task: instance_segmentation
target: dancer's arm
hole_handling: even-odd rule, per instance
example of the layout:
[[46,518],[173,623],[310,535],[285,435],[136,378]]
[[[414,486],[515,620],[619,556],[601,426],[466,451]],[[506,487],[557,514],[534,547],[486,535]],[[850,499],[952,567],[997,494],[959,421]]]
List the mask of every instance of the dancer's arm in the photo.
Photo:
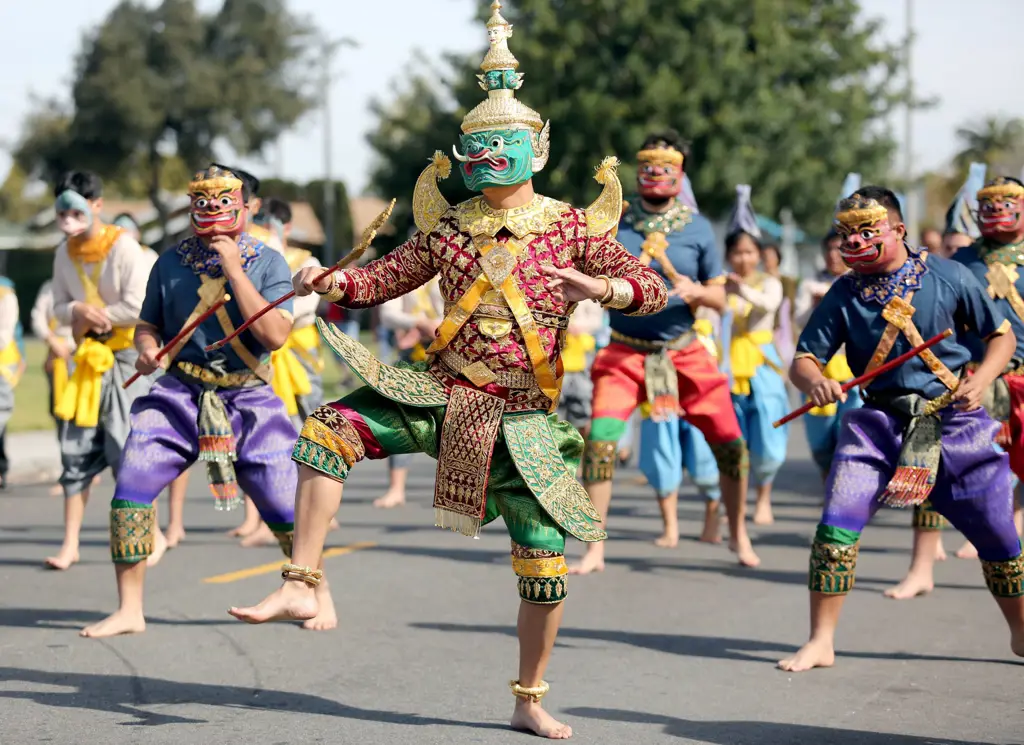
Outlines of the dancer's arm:
[[[222,269],[231,286],[231,293],[245,320],[264,309],[268,302],[248,277],[242,265],[239,248],[236,240],[228,236],[218,235],[211,239],[209,247],[220,254]],[[285,344],[292,328],[292,317],[290,312],[277,308],[263,315],[249,329],[263,346],[270,351],[277,350]],[[287,265],[283,258],[274,253],[274,255],[284,267],[284,272],[288,274]]]

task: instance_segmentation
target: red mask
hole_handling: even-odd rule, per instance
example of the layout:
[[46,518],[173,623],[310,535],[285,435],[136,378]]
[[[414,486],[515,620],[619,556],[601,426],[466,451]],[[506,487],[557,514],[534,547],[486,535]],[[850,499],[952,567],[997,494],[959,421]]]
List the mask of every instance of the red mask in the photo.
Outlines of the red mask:
[[233,174],[212,166],[208,171],[197,173],[189,187],[189,195],[191,199],[190,214],[192,227],[195,234],[202,237],[221,235],[236,237],[244,231],[247,220],[247,212],[242,193],[242,182]]
[[642,197],[657,200],[664,200],[678,196],[683,188],[683,154],[672,148],[663,147],[643,150],[638,153],[638,173],[637,180],[639,193]]
[[1001,178],[991,182],[978,192],[978,221],[980,231],[984,237],[1006,244],[1016,242],[1024,238],[1024,187],[1011,180]]
[[857,272],[870,274],[885,271],[894,253],[898,251],[903,241],[903,230],[890,226],[887,209],[874,200],[853,197],[842,201],[835,216],[834,227],[841,238],[840,253],[844,263]]

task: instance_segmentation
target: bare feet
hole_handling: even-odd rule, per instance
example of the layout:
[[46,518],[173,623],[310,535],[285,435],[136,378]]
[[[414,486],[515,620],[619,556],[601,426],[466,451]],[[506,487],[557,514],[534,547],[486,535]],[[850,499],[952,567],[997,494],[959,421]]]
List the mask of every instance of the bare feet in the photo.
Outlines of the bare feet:
[[556,720],[542,708],[540,704],[518,698],[511,721],[511,727],[515,730],[530,732],[538,736],[550,739],[569,739],[572,735],[571,727]]
[[247,519],[239,526],[227,532],[227,535],[233,537],[239,537],[244,538],[250,535],[260,528],[261,522],[258,518],[255,520],[251,520]]
[[277,540],[273,533],[265,523],[261,522],[257,530],[248,535],[240,541],[240,546],[244,548],[265,546],[277,544]]
[[295,621],[307,621],[316,617],[319,610],[317,599],[314,590],[301,581],[290,580],[285,582],[281,587],[255,606],[243,608],[233,607],[228,610],[229,614],[247,623],[256,624],[282,620]]
[[926,575],[910,572],[904,580],[894,587],[890,588],[884,592],[885,597],[898,600],[909,599],[931,592],[934,588],[934,581],[930,573]]
[[152,553],[146,558],[146,565],[151,568],[156,566],[163,557],[168,547],[168,541],[162,530],[157,527],[155,531]]
[[954,554],[957,558],[964,559],[978,559],[978,552],[976,547],[969,541],[966,541]]
[[743,541],[730,540],[729,547],[730,551],[736,553],[739,563],[743,566],[750,568],[755,568],[759,566],[761,561],[754,550],[748,537],[744,536]]
[[175,525],[171,526],[169,525],[166,532],[167,548],[170,549],[176,548],[186,536],[186,532],[182,526]]
[[719,501],[706,502],[706,508],[704,526],[699,541],[712,544],[718,544],[722,542],[721,533],[721,526],[722,520],[719,514]]
[[943,545],[942,541],[940,540],[936,547],[935,556],[935,561],[946,561],[948,557]]
[[146,623],[141,608],[131,611],[120,609],[98,623],[88,626],[81,630],[80,636],[90,638],[102,638],[126,634],[141,633],[145,631]]
[[373,506],[380,509],[389,509],[404,505],[406,501],[404,490],[400,491],[390,490],[374,501]]
[[596,572],[600,572],[604,571],[605,566],[603,549],[599,551],[591,548],[600,544],[590,544],[581,560],[570,565],[568,569],[570,575],[584,575]]
[[818,641],[811,639],[792,656],[784,659],[777,664],[777,668],[790,672],[803,672],[818,667],[829,667],[833,665],[835,660],[834,648],[831,641]]
[[78,545],[71,546],[64,544],[56,556],[46,558],[45,561],[47,568],[60,571],[66,570],[80,559]]
[[315,617],[306,621],[302,625],[303,630],[324,631],[336,628],[338,624],[338,620],[334,603],[329,588],[327,580],[323,579],[320,585],[316,587],[314,593],[319,609]]
[[756,503],[753,521],[756,525],[770,525],[774,524],[774,518],[770,501],[759,501]]
[[654,545],[661,548],[673,548],[677,547],[679,539],[678,531],[674,532],[665,531],[665,533],[654,541]]

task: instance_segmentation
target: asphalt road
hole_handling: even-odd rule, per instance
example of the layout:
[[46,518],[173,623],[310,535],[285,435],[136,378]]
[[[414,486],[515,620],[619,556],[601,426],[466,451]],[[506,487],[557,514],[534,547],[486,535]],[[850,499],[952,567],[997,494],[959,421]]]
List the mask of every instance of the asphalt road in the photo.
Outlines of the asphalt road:
[[[45,572],[39,564],[60,543],[60,501],[41,488],[15,488],[0,496],[0,743],[261,743],[527,743],[505,727],[514,701],[506,686],[516,669],[515,617],[517,598],[502,525],[491,525],[477,542],[432,527],[432,462],[416,461],[407,508],[378,512],[369,503],[383,489],[385,470],[380,463],[362,464],[350,480],[331,545],[355,547],[326,561],[341,615],[340,629],[319,635],[286,625],[248,627],[226,615],[229,605],[256,602],[276,585],[277,548],[240,549],[224,533],[239,515],[214,512],[200,472],[194,471],[186,514],[188,539],[149,574],[146,634],[98,641],[79,639],[77,629],[110,611],[117,601],[107,546],[108,479],[88,509],[81,563],[66,573]],[[727,550],[694,542],[701,505],[689,499],[680,507],[687,539],[670,552],[651,545],[659,524],[656,502],[630,471],[621,472],[613,508],[608,570],[602,575],[572,579],[564,624],[549,673],[549,709],[575,726],[575,741],[629,745],[705,743],[720,745],[951,745],[1024,743],[1024,667],[1010,655],[1006,627],[984,587],[978,563],[952,559],[939,566],[936,593],[913,601],[886,601],[880,591],[900,577],[908,562],[909,515],[882,513],[863,539],[857,587],[846,604],[835,669],[794,675],[775,670],[772,663],[804,640],[807,630],[806,568],[820,485],[798,431],[777,492],[777,525],[752,531],[764,565],[754,572],[735,567]],[[955,549],[960,537],[949,534],[946,548]],[[263,573],[236,574],[266,565]]]

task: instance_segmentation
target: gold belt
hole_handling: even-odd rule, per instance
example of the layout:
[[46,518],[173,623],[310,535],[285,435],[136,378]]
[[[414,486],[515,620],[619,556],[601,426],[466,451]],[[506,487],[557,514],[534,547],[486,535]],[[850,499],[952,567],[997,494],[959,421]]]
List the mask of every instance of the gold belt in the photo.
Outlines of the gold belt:
[[219,388],[243,388],[263,384],[262,380],[249,370],[229,373],[217,373],[194,363],[179,361],[170,372],[180,378],[192,379],[201,383]]
[[[481,302],[470,317],[475,318],[481,317],[488,318],[500,318],[510,320],[515,320],[511,309],[506,305],[490,304]],[[549,313],[533,309],[531,314],[538,325],[561,330],[567,329],[569,324],[569,317],[564,315]],[[445,315],[447,315],[455,303],[445,302]]]
[[494,371],[489,368],[481,361],[471,362],[463,355],[446,348],[437,353],[437,358],[450,370],[456,374],[460,374],[478,386],[494,383],[509,389],[531,389],[537,386],[536,378],[533,374],[524,370],[510,370]]
[[696,334],[692,331],[688,331],[676,338],[668,341],[636,339],[612,330],[610,341],[628,346],[638,351],[680,350],[690,346],[696,338]]

